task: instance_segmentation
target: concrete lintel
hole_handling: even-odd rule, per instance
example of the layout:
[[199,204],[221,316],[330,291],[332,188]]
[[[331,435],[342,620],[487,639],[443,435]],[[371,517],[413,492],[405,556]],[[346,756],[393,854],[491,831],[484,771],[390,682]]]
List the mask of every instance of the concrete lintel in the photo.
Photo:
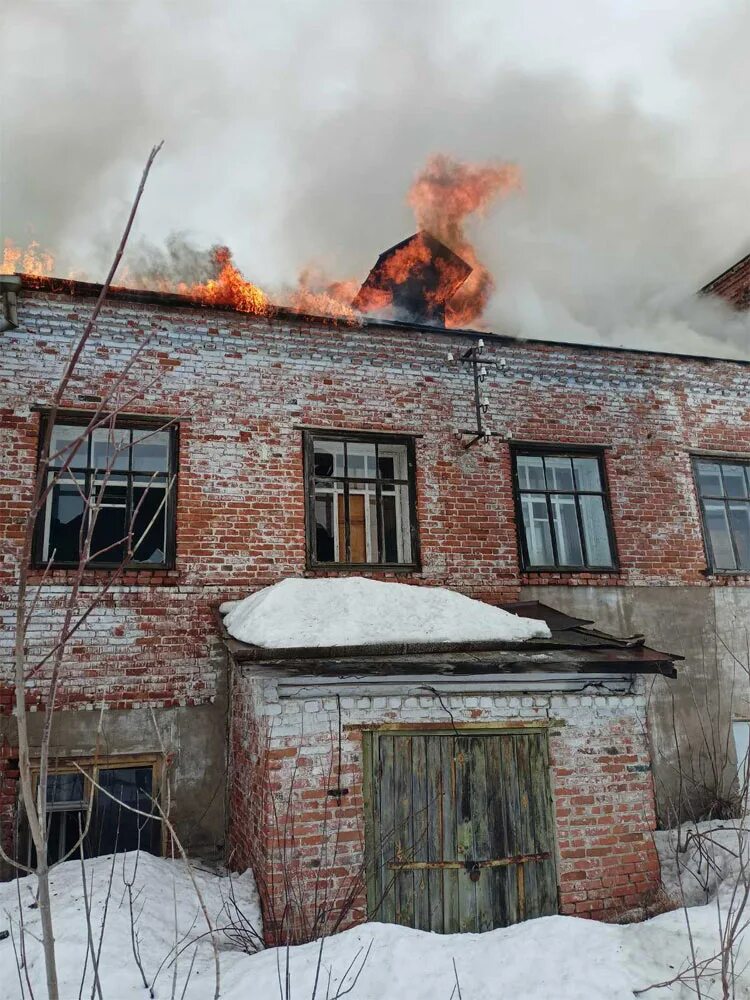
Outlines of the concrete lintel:
[[432,688],[441,693],[479,693],[500,695],[521,692],[559,693],[598,690],[604,693],[620,693],[630,691],[633,677],[628,674],[604,674],[592,673],[564,676],[540,673],[489,678],[485,675],[466,676],[459,679],[420,675],[404,676],[395,681],[393,677],[332,678],[324,680],[319,676],[278,678],[278,698],[317,697],[336,695],[362,696],[371,693],[376,695],[426,693],[425,689]]

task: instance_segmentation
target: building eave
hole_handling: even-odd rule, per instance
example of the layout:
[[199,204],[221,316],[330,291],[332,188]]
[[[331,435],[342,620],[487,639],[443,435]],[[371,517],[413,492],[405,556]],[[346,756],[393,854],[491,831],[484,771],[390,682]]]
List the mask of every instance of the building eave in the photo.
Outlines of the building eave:
[[[311,314],[280,306],[273,306],[269,313],[255,313],[239,311],[230,306],[206,303],[186,295],[168,292],[112,287],[108,294],[108,300],[157,305],[163,308],[177,308],[203,311],[242,317],[250,322],[271,324],[275,322],[347,329],[358,328],[374,331],[392,329],[419,333],[431,337],[454,340],[458,337],[469,340],[481,339],[499,346],[532,345],[546,350],[571,349],[585,353],[632,355],[640,357],[672,358],[677,357],[712,365],[725,364],[750,366],[750,358],[720,357],[698,354],[686,354],[612,344],[595,344],[572,341],[525,337],[521,335],[466,328],[443,327],[363,316],[348,318]],[[101,292],[101,284],[68,279],[18,274],[22,281],[22,291],[50,293],[75,297],[95,297]]]

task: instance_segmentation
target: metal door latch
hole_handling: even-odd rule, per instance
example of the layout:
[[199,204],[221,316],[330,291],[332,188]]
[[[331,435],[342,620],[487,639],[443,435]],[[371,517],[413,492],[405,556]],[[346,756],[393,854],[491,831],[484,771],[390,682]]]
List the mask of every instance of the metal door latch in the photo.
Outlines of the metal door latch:
[[473,882],[477,882],[480,878],[481,870],[478,861],[466,860],[464,866],[469,875],[470,880]]

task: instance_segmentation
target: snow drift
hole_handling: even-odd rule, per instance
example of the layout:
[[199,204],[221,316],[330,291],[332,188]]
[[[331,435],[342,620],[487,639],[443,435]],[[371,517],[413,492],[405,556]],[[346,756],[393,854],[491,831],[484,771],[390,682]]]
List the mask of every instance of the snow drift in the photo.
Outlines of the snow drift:
[[[670,978],[684,966],[690,950],[683,912],[675,910],[640,924],[607,925],[573,917],[551,916],[482,934],[444,936],[386,924],[368,923],[321,943],[249,954],[236,948],[224,930],[219,934],[220,1000],[310,1000],[317,978],[317,999],[346,996],[353,1000],[449,1000],[458,974],[462,1000],[633,1000],[633,991]],[[183,863],[141,855],[135,875],[135,931],[142,965],[155,999],[209,1000],[215,993],[214,956],[195,892]],[[112,889],[108,895],[112,857],[99,857],[84,862],[96,946],[104,920],[104,932],[99,971],[105,1000],[140,1000],[148,996],[133,956],[129,908],[122,877],[134,875],[135,853],[116,857]],[[9,930],[12,935],[0,941],[0,1000],[19,1000],[30,995],[23,972],[18,974],[13,948],[19,949],[22,920],[29,982],[37,999],[46,996],[38,907],[34,904],[35,877],[0,884],[0,931]],[[52,902],[62,998],[91,997],[93,983],[87,936],[80,861],[62,863],[52,871]],[[719,933],[717,905],[713,903],[689,910],[694,943],[703,957],[715,954]],[[223,927],[229,878],[199,870],[195,874],[214,926]],[[247,917],[258,920],[257,902],[249,875],[234,881],[235,893]],[[747,948],[738,955],[736,997],[750,996]],[[686,1000],[695,995],[691,984],[648,992],[652,1000]],[[702,983],[704,998],[721,997],[721,984],[708,978]],[[288,961],[290,993],[285,992]]]
[[221,607],[227,632],[239,641],[267,648],[352,646],[389,643],[453,643],[479,641],[511,642],[550,637],[550,632],[545,622],[521,617],[447,589],[381,582],[355,577],[337,579],[288,579],[257,592],[238,602],[228,602]]

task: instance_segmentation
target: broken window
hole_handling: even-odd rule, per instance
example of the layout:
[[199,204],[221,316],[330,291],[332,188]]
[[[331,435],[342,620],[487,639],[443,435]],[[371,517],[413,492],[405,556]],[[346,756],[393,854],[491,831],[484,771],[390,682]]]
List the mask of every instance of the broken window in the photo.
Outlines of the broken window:
[[[132,763],[80,766],[93,778],[95,785],[80,770],[55,770],[47,776],[47,833],[50,864],[63,860],[73,852],[74,856],[90,857],[139,849],[155,854],[161,854],[161,822],[154,801],[154,764]],[[33,847],[30,846],[32,865],[35,861]],[[86,828],[90,808],[90,820]]]
[[722,461],[700,458],[693,461],[700,502],[709,565],[712,570],[719,571],[750,572],[750,463],[742,461]]
[[413,441],[406,438],[383,438],[366,435],[327,435],[307,432],[305,444],[308,511],[308,552],[311,565],[413,565],[417,563],[415,510]]
[[[124,559],[129,566],[164,567],[172,565],[174,546],[174,513],[173,490],[175,442],[175,428],[161,429],[158,424],[134,424],[100,427],[81,437],[85,424],[70,422],[56,422],[52,432],[46,480],[51,487],[39,519],[35,541],[35,556],[37,564],[64,566],[77,566],[92,521],[89,564],[104,567],[120,566]],[[128,558],[128,536],[132,529],[132,559]]]
[[607,570],[615,567],[614,542],[601,454],[533,448],[520,449],[514,453],[514,478],[522,557],[525,568],[543,570]]

